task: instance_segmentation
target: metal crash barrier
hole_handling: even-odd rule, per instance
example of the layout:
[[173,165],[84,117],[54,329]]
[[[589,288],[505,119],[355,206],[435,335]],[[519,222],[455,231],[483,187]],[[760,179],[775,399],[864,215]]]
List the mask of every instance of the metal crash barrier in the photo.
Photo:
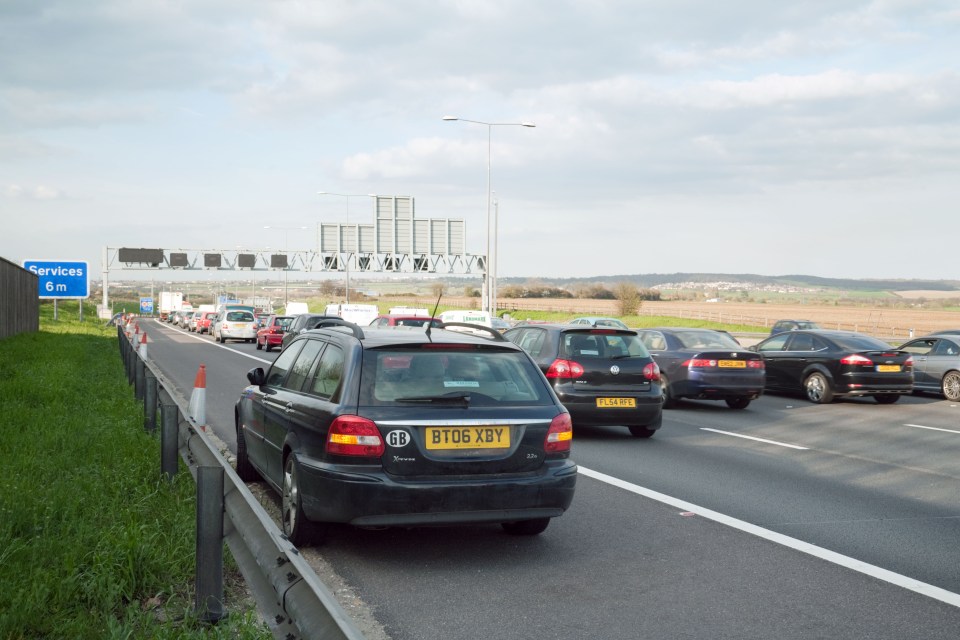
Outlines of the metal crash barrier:
[[118,341],[127,376],[144,408],[144,428],[153,434],[160,424],[161,472],[170,480],[179,469],[177,455],[183,460],[197,483],[197,541],[196,612],[206,621],[215,622],[223,618],[223,541],[227,543],[235,561],[251,590],[259,608],[275,638],[286,640],[320,638],[334,640],[365,640],[362,634],[329,590],[236,474],[234,469],[191,416],[188,404],[146,358],[146,341],[123,324],[118,324]]

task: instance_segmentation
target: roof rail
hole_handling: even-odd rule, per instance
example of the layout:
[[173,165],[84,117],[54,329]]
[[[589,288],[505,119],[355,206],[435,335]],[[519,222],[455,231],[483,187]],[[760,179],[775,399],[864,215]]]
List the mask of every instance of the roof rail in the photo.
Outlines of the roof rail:
[[508,341],[500,332],[493,328],[478,324],[461,322],[447,322],[441,324],[438,328],[446,329],[448,327],[464,327],[489,333],[495,340],[504,341]]
[[312,327],[315,329],[330,327],[344,327],[350,329],[352,332],[353,336],[360,340],[365,340],[365,334],[359,325],[337,317],[331,317],[319,321]]

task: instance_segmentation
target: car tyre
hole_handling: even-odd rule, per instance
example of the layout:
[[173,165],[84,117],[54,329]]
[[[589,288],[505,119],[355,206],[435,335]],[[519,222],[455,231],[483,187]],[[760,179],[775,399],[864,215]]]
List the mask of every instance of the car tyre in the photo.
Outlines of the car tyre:
[[752,400],[749,397],[741,396],[736,397],[726,398],[725,401],[729,408],[737,410],[742,410],[748,407]]
[[804,391],[807,398],[810,402],[821,404],[827,404],[832,402],[834,394],[829,381],[823,373],[817,372],[813,372],[804,380]]
[[632,436],[640,438],[649,438],[653,436],[656,430],[646,426],[640,425],[632,425],[628,427],[628,428]]
[[236,468],[236,472],[238,476],[242,481],[247,482],[254,481],[259,479],[259,474],[250,462],[246,448],[245,439],[242,429],[238,426],[236,431],[237,439]]
[[548,526],[550,522],[550,518],[538,518],[536,519],[501,523],[502,528],[510,535],[521,535],[528,536],[537,535],[543,532]]
[[258,350],[262,350],[263,346],[263,344],[258,340],[257,339],[256,348]]
[[676,407],[678,400],[671,394],[669,379],[661,373],[660,380],[663,395],[664,399],[663,406],[664,409],[671,409]]
[[943,394],[946,399],[952,401],[960,401],[960,372],[954,371],[950,371],[942,378],[941,389]]
[[295,456],[292,452],[285,460],[282,487],[281,516],[283,531],[291,542],[296,546],[300,546],[308,542],[318,542],[322,541],[324,529],[315,523],[310,522],[303,512],[299,481],[299,467]]
[[873,397],[878,404],[892,404],[897,402],[900,398],[900,394],[879,394]]
[[272,351],[272,345],[268,342],[266,342],[265,345],[265,351],[268,352]]

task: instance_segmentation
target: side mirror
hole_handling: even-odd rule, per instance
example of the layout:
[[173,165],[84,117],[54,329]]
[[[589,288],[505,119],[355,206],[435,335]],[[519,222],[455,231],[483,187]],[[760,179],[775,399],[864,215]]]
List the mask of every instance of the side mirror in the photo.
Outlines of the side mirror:
[[247,371],[247,378],[249,382],[253,385],[258,386],[262,386],[265,381],[265,374],[263,369],[259,367]]

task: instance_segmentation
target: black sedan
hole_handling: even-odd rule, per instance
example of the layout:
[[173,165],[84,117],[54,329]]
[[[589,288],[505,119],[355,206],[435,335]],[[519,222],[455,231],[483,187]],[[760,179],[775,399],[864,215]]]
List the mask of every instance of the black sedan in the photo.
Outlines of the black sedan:
[[765,380],[765,364],[762,356],[745,349],[727,333],[708,329],[692,328],[652,328],[639,330],[640,338],[660,368],[662,385],[665,398],[664,408],[672,408],[682,398],[722,400],[732,409],[744,409],[763,392]]
[[766,378],[765,389],[769,391],[802,392],[813,403],[828,403],[838,397],[872,396],[879,404],[895,403],[903,394],[911,394],[913,387],[913,359],[910,354],[873,337],[854,332],[822,330],[798,330],[775,335],[748,349],[761,353],[766,363]]
[[489,338],[440,329],[412,330],[363,329],[336,317],[323,321],[323,328],[305,331],[285,347],[269,369],[253,369],[236,405],[237,473],[245,481],[261,477],[281,495],[282,529],[295,544],[322,538],[331,522],[370,527],[498,523],[511,535],[535,535],[545,530],[551,518],[563,515],[573,497],[578,468],[570,459],[572,421],[542,374],[521,349],[487,327]]
[[903,344],[900,349],[911,354],[914,360],[914,391],[940,393],[950,401],[960,401],[960,334],[956,333],[941,333],[916,339]]
[[505,332],[504,336],[526,350],[544,373],[562,403],[570,412],[575,425],[598,426],[626,426],[634,437],[649,438],[661,427],[663,401],[659,368],[634,330],[580,325],[535,324],[516,327]]

